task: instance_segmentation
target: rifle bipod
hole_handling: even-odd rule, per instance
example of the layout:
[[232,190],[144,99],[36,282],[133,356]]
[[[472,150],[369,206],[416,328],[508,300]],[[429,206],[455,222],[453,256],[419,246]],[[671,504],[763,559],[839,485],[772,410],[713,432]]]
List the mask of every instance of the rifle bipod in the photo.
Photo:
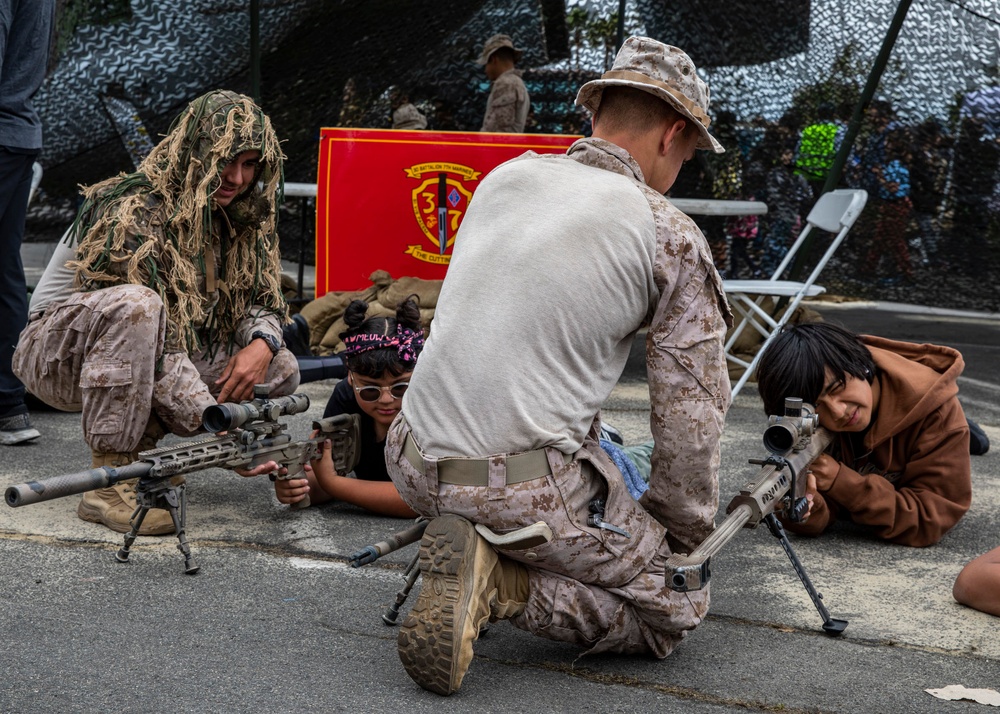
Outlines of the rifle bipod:
[[[418,518],[415,524],[406,530],[390,535],[386,540],[366,547],[350,556],[350,563],[352,567],[358,567],[369,564],[383,556],[421,539],[429,520],[424,518]],[[419,559],[419,549],[404,572],[405,582],[403,587],[397,594],[394,601],[382,615],[383,622],[388,626],[396,625],[400,609],[408,597],[420,574],[418,565]]]
[[124,536],[124,543],[115,556],[119,562],[128,562],[131,547],[135,540],[148,511],[153,508],[161,508],[168,511],[172,519],[179,543],[177,547],[184,556],[186,574],[196,574],[199,570],[199,566],[193,564],[190,548],[185,535],[186,500],[184,483],[174,486],[168,478],[146,483],[141,477],[136,487],[137,507],[130,520],[131,530]]
[[404,572],[405,581],[403,588],[397,593],[394,601],[386,610],[382,616],[383,623],[390,627],[398,624],[397,620],[399,615],[400,609],[408,597],[420,574],[418,565],[419,561],[419,549]]
[[814,587],[801,562],[792,548],[782,525],[772,512],[763,519],[769,530],[778,540],[792,564],[795,571],[810,597],[817,610],[823,619],[823,629],[828,635],[835,636],[840,635],[849,624],[847,620],[833,619],[822,602],[822,595]]

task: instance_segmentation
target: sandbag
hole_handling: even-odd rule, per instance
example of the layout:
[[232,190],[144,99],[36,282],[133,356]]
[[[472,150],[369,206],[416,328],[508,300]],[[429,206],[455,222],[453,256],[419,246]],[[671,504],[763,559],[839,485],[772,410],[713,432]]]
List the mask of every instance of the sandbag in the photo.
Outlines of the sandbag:
[[351,301],[361,296],[362,291],[353,291],[351,292],[331,292],[308,303],[301,309],[300,313],[306,320],[310,329],[310,335],[309,344],[315,354],[323,354],[316,351],[333,322],[342,315]]
[[319,356],[328,356],[343,350],[339,334],[347,329],[343,316],[349,304],[357,298],[368,303],[367,317],[395,317],[398,305],[410,295],[417,294],[421,324],[428,335],[442,281],[407,277],[394,280],[386,270],[376,270],[369,276],[372,286],[360,291],[331,292],[306,304],[300,312],[310,327],[310,348],[313,354]]
[[416,295],[419,307],[432,309],[436,307],[443,280],[429,280],[413,277],[401,277],[393,282],[378,294],[378,301],[384,306],[391,309],[396,309],[401,302],[411,295]]

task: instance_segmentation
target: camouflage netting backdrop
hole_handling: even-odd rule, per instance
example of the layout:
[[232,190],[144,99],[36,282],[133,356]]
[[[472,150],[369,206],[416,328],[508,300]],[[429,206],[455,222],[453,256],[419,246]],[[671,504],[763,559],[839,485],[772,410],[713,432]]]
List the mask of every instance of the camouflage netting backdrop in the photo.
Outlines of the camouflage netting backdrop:
[[[713,130],[729,151],[687,164],[671,195],[759,200],[769,204],[766,218],[699,219],[725,277],[769,276],[825,183],[865,188],[871,197],[860,220],[819,281],[831,295],[903,301],[941,307],[1000,311],[997,247],[1000,243],[1000,9],[995,0],[912,0],[878,85],[862,115],[859,100],[899,5],[896,0],[687,0],[683,4],[658,0],[366,0],[260,0],[260,95],[288,154],[286,181],[314,183],[320,126],[391,127],[392,99],[404,92],[428,120],[428,129],[478,130],[490,84],[474,61],[486,36],[505,31],[524,52],[520,64],[532,101],[527,132],[586,133],[589,119],[572,105],[577,87],[610,66],[618,43],[620,7],[625,34],[644,34],[684,48],[712,87]],[[166,3],[147,0],[59,0],[59,60],[36,101],[45,122],[42,193],[29,214],[29,240],[58,238],[75,208],[76,184],[94,182],[131,167],[186,102],[213,86],[251,93],[250,3],[218,0]],[[297,261],[302,238],[310,261],[313,252],[309,202],[288,200],[280,224],[286,257]],[[835,181],[828,177],[838,162],[844,164]]]

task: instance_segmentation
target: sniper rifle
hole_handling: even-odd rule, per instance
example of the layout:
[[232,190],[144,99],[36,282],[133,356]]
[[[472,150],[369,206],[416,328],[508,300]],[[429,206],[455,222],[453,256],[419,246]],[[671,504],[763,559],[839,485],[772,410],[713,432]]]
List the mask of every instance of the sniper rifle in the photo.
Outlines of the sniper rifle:
[[848,625],[847,621],[832,618],[794,551],[775,512],[782,511],[791,522],[802,522],[809,507],[806,497],[808,467],[822,453],[832,439],[832,435],[820,426],[813,407],[798,398],[785,398],[784,415],[771,415],[763,437],[764,445],[770,455],[763,460],[751,459],[749,463],[762,466],[757,476],[746,484],[728,505],[726,518],[715,531],[689,554],[673,554],[667,560],[666,577],[671,589],[680,592],[703,589],[710,579],[710,559],[743,528],[755,528],[762,520],[780,543],[823,620],[823,631],[832,636],[840,635]]
[[[185,533],[186,502],[184,481],[174,477],[213,467],[250,469],[273,460],[286,472],[275,476],[282,479],[302,478],[305,463],[318,457],[324,440],[331,440],[335,467],[339,473],[347,473],[356,465],[359,425],[357,415],[341,415],[313,422],[316,436],[294,441],[278,417],[301,413],[309,409],[309,396],[298,394],[270,399],[266,385],[255,385],[253,401],[212,405],[203,412],[203,425],[212,435],[173,445],[140,452],[136,461],[118,468],[107,466],[10,486],[6,489],[5,500],[10,507],[18,507],[112,486],[125,480],[138,479],[136,489],[137,507],[130,520],[131,528],[115,558],[120,562],[128,562],[131,547],[150,508],[163,508],[170,513],[185,562],[185,573],[194,575],[200,569],[193,562]],[[308,498],[292,507],[302,508],[309,505]]]

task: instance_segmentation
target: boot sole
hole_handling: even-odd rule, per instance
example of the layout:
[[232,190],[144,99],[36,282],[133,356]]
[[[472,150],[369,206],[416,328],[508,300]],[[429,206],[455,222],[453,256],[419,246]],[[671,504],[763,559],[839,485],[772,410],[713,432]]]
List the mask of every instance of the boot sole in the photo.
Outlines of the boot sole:
[[[128,523],[124,524],[106,519],[104,515],[99,509],[89,506],[85,501],[81,500],[77,508],[78,517],[82,520],[101,524],[116,532],[124,534],[130,532],[132,526]],[[140,528],[138,535],[168,535],[174,533],[174,527],[172,522],[156,529],[148,528],[144,522],[143,527]]]
[[399,657],[408,675],[424,689],[446,696],[459,689],[465,671],[457,672],[462,635],[474,587],[475,548],[479,546],[472,524],[457,517],[441,517],[431,521],[423,536],[420,549],[420,570],[423,581],[419,596],[402,625],[397,640]]
[[0,431],[0,444],[5,445],[15,445],[29,442],[40,437],[40,433],[35,427],[11,431]]

